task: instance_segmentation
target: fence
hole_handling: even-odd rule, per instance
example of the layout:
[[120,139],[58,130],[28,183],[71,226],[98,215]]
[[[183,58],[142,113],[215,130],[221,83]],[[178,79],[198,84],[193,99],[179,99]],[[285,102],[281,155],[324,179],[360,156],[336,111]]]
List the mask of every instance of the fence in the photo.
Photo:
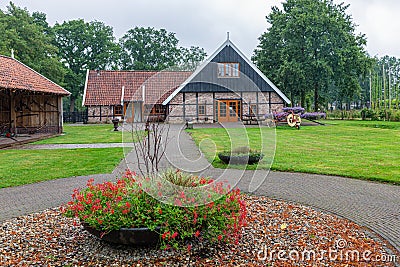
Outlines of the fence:
[[77,111],[75,112],[63,112],[63,122],[66,123],[85,123],[85,125],[88,121],[88,112],[86,111]]

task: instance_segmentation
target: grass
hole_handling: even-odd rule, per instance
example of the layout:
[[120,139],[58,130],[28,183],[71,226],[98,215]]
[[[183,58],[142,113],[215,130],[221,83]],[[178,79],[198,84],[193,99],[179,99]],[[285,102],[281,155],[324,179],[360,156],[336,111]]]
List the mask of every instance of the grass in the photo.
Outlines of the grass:
[[[271,169],[278,171],[300,172],[333,175],[395,183],[400,185],[400,123],[392,122],[350,121],[324,121],[328,126],[304,126],[299,130],[284,126],[277,126],[276,131],[276,154]],[[214,150],[220,151],[230,149],[231,143],[225,130],[220,128],[198,129],[189,131],[206,156],[211,161],[215,167],[226,167],[215,155]],[[252,149],[260,149],[261,136],[259,128],[247,128],[247,134],[250,140],[249,144]],[[269,162],[261,161],[261,168],[269,167]],[[234,146],[241,146],[235,139]],[[215,147],[210,141],[215,142]]]
[[66,125],[64,126],[63,135],[39,141],[33,144],[82,144],[105,143],[122,143],[122,131],[113,131],[113,126],[109,124],[100,124],[98,125],[81,125],[83,126]]
[[111,173],[119,163],[123,157],[123,148],[108,148],[106,149],[67,149],[45,150],[0,150],[0,158],[2,159],[0,163],[0,188],[15,186],[59,178],[105,173]]

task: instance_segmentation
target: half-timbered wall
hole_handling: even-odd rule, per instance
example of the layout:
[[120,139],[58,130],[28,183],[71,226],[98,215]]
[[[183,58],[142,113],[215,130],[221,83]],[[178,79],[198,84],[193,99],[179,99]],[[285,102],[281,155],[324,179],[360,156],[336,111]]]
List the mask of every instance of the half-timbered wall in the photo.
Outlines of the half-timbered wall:
[[114,111],[113,106],[89,106],[88,109],[88,123],[111,123],[112,119],[114,118]]
[[8,90],[0,90],[0,126],[5,125],[10,123],[11,113],[10,93]]
[[[255,106],[255,114],[258,117],[262,117],[269,113],[280,112],[284,106],[284,101],[274,92],[218,92],[210,93],[186,93],[182,92],[177,94],[170,102],[168,108],[168,121],[170,122],[181,123],[187,121],[210,122],[214,122],[218,121],[216,105],[216,101],[221,100],[240,100],[241,104],[241,114],[237,114],[240,119],[243,114],[250,114],[251,112],[250,108]],[[199,105],[205,105],[205,114],[199,114]]]
[[13,94],[13,103],[15,118],[15,126],[18,133],[57,133],[61,132],[60,115],[59,96],[55,95],[49,95],[27,94],[23,92]]
[[18,134],[49,133],[62,133],[62,124],[61,115],[62,109],[61,96],[50,94],[37,94],[19,90],[13,91],[3,89],[5,90],[0,90],[0,125],[5,126]]

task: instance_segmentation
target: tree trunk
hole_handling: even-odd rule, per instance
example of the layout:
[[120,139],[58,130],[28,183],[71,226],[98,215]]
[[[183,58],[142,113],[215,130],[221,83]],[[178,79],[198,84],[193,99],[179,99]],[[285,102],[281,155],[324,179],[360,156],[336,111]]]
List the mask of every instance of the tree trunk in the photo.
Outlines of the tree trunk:
[[306,104],[306,99],[305,92],[303,91],[301,91],[301,98],[300,102],[301,100],[300,106],[306,109],[307,109]]
[[318,104],[319,100],[318,85],[318,84],[317,82],[314,86],[314,111],[317,112],[319,108]]
[[70,112],[74,112],[75,110],[75,100],[76,102],[75,96],[74,98],[71,94],[70,99]]

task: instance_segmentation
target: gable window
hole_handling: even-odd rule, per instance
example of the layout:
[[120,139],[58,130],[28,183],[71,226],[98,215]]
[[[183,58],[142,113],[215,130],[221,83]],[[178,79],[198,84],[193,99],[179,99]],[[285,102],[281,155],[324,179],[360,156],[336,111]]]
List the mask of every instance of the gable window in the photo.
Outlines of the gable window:
[[232,77],[239,77],[239,63],[218,63],[218,77],[225,77],[223,78]]
[[123,108],[122,110],[122,105],[118,105],[114,106],[114,116],[122,116],[123,114],[123,110],[122,112]]
[[198,107],[198,115],[205,115],[206,113],[206,108],[205,104],[199,104]]

